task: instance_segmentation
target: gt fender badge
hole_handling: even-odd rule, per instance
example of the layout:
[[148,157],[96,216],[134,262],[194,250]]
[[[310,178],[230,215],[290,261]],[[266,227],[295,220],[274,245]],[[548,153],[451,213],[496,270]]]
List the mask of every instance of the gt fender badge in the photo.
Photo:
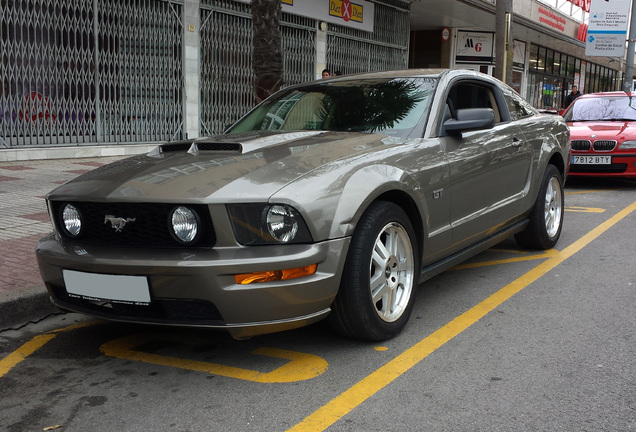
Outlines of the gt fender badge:
[[442,197],[442,193],[443,189],[440,189],[433,191],[433,197],[434,199],[438,199]]

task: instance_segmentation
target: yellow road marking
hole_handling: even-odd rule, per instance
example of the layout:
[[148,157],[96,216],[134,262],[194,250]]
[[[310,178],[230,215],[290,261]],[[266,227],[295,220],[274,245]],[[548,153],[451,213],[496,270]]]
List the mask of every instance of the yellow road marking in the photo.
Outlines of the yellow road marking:
[[575,254],[636,209],[636,201],[560,252],[555,253],[542,263],[436,331],[372,373],[311,414],[302,421],[287,431],[292,432],[323,431],[346,415],[369,398],[406,372],[437,349],[465,330],[499,305]]
[[168,340],[175,343],[184,344],[184,339],[173,339],[164,336],[160,337],[153,335],[149,338],[142,335],[133,335],[117,339],[103,344],[99,349],[106,355],[122,359],[138,361],[159,365],[209,373],[221,376],[262,383],[283,383],[300,381],[314,378],[327,370],[328,363],[320,357],[310,354],[265,347],[258,348],[251,353],[258,355],[285,359],[290,361],[269,372],[263,372],[201,361],[168,356],[137,351],[134,348],[150,341],[161,340]]
[[543,251],[542,253],[523,256],[515,258],[511,258],[496,260],[463,264],[458,265],[450,269],[454,271],[456,270],[460,270],[490,266],[502,264],[514,263],[519,262],[532,260],[543,259],[551,257],[559,252],[553,249],[551,250]]
[[567,211],[575,212],[590,213],[602,213],[606,211],[605,209],[601,208],[585,207],[569,206],[564,209]]
[[56,337],[58,332],[59,333],[95,324],[97,322],[90,322],[88,323],[76,324],[72,325],[36,336],[11,353],[6,357],[0,360],[0,378],[2,377],[18,364],[43,346],[48,342]]
[[0,377],[4,376],[8,372],[19,363],[32,354],[52,339],[57,336],[53,334],[45,334],[43,335],[36,336],[16,350],[11,353],[0,361]]
[[614,191],[618,189],[608,189],[606,190],[589,190],[575,191],[565,192],[565,195],[584,194],[601,192],[610,191]]

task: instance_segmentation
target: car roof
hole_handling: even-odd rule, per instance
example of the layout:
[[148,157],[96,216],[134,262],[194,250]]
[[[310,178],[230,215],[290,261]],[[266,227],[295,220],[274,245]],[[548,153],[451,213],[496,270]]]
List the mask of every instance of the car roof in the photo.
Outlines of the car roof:
[[632,97],[636,96],[636,92],[627,93],[623,91],[613,91],[609,92],[599,92],[593,93],[583,94],[580,96],[581,98],[604,97],[627,97],[632,96]]
[[343,75],[324,79],[319,79],[313,82],[331,82],[344,81],[354,79],[370,79],[379,78],[383,79],[396,78],[440,78],[444,76],[451,78],[455,76],[478,77],[483,79],[494,80],[490,75],[466,69],[405,69],[403,70],[391,70],[376,72],[367,72]]

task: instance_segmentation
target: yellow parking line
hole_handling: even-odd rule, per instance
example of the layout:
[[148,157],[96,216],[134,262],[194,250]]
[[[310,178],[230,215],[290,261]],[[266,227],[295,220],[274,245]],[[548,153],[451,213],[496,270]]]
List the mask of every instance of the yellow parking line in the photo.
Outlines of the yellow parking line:
[[58,332],[59,333],[93,325],[98,322],[92,322],[70,325],[61,329],[54,330],[34,337],[19,348],[11,353],[6,357],[0,360],[0,379],[14,367],[43,346],[48,342],[56,337]]
[[578,252],[636,209],[636,201],[588,233],[562,251],[555,254],[531,270],[439,329],[369,375],[311,414],[287,432],[323,431],[396,379],[440,347],[458,335],[506,300],[541,277],[561,263]]
[[606,190],[589,190],[573,191],[565,192],[565,196],[566,195],[585,194],[601,192],[610,191],[614,191],[618,189],[608,189]]
[[538,254],[535,254],[512,258],[488,261],[471,263],[463,264],[458,265],[450,269],[454,271],[475,268],[497,265],[513,263],[525,261],[543,259],[551,257],[559,253],[556,249],[551,249]]
[[36,336],[16,350],[11,353],[6,357],[0,360],[0,377],[4,376],[8,372],[19,363],[32,354],[56,336],[55,334],[44,334],[42,335]]
[[601,208],[585,207],[569,206],[564,209],[567,211],[573,212],[592,213],[602,213],[606,211],[605,209]]
[[292,351],[265,347],[258,348],[251,353],[253,354],[289,360],[285,364],[269,372],[264,372],[201,361],[138,351],[134,349],[150,340],[160,340],[183,344],[191,343],[195,345],[197,341],[184,340],[182,336],[178,337],[167,335],[152,335],[146,336],[137,334],[130,336],[126,336],[103,344],[99,349],[106,355],[127,360],[138,361],[158,365],[208,373],[221,376],[262,383],[285,383],[311,379],[325,372],[329,364],[323,359],[315,355]]

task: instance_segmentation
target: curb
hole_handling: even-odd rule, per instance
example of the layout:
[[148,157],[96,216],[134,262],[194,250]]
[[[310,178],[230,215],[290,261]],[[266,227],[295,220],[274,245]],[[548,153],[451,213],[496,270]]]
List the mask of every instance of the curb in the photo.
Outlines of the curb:
[[44,285],[23,289],[16,292],[0,293],[0,330],[4,330],[18,327],[31,321],[38,321],[52,314],[61,312],[49,301],[49,295]]

